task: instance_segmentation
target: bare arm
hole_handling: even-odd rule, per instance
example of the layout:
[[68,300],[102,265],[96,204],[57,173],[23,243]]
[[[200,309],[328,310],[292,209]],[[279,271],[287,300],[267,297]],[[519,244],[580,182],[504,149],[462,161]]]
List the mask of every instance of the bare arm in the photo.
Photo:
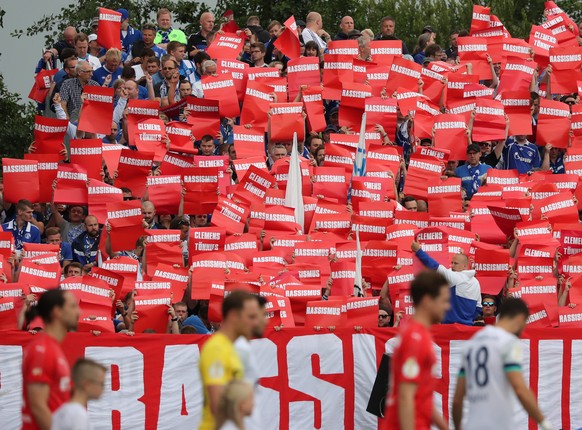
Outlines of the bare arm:
[[415,423],[414,398],[417,388],[417,384],[411,383],[401,383],[398,388],[398,421],[400,430],[413,430],[416,428]]
[[48,401],[50,392],[50,388],[48,384],[33,383],[26,386],[27,398],[33,418],[41,430],[51,430],[52,418],[51,412],[48,406]]
[[535,398],[530,389],[526,385],[522,373],[518,371],[508,372],[506,375],[520,402],[531,418],[538,423],[542,423],[544,421],[544,417],[538,406]]
[[435,408],[433,408],[432,417],[432,421],[433,425],[437,427],[440,430],[448,430],[449,427],[441,413]]
[[217,416],[219,407],[220,399],[222,394],[224,390],[224,386],[218,385],[211,385],[207,387],[208,393],[209,406],[213,416]]
[[454,425],[456,430],[461,430],[462,426],[463,406],[463,400],[465,395],[466,389],[466,379],[460,376],[457,380],[456,390],[454,395],[453,406],[452,412]]

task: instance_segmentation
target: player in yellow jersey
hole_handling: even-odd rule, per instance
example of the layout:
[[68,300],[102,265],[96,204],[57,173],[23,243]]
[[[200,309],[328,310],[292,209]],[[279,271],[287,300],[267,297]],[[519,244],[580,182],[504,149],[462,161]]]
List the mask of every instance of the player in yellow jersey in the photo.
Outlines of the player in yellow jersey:
[[200,369],[204,390],[204,404],[202,420],[198,430],[215,430],[215,418],[222,393],[227,383],[234,379],[243,379],[244,375],[243,365],[232,343],[240,336],[251,338],[253,328],[257,323],[259,316],[259,305],[257,297],[244,291],[234,291],[224,298],[222,309],[223,322],[220,329],[203,345],[200,358]]

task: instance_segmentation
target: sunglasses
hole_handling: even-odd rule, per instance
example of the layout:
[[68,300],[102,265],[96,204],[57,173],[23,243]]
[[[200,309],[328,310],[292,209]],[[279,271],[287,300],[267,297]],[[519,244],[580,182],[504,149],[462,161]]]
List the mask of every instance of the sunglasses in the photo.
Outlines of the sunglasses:
[[378,318],[385,319],[383,318],[388,318],[388,315],[386,314],[380,314],[379,313]]
[[495,302],[482,302],[482,306],[489,307],[495,306]]

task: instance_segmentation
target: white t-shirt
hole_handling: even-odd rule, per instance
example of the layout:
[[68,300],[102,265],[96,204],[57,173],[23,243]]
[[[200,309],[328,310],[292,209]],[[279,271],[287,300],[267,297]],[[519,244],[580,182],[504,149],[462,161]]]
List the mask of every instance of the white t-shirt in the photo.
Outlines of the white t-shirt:
[[309,41],[314,41],[319,47],[321,51],[324,51],[327,47],[327,45],[319,35],[313,31],[307,28],[305,28],[302,32],[302,37],[305,44]]
[[60,407],[54,414],[52,418],[52,430],[90,430],[91,428],[88,417],[88,412],[84,406],[75,402],[69,402]]
[[473,430],[508,430],[515,429],[514,416],[515,394],[507,378],[506,373],[514,371],[521,371],[522,361],[522,352],[519,338],[503,329],[495,326],[486,326],[472,337],[465,345],[462,356],[462,364],[459,376],[464,376],[466,380],[466,398],[468,402],[468,411],[464,427]]
[[239,430],[239,427],[236,426],[236,424],[229,420],[228,420],[221,426],[219,430]]

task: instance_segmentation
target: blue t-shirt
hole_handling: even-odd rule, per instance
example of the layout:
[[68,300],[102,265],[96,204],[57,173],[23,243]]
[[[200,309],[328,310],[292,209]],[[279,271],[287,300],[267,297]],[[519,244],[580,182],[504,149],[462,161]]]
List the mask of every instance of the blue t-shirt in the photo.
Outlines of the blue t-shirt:
[[103,85],[107,76],[112,74],[112,78],[109,87],[112,87],[113,83],[120,77],[123,69],[124,68],[120,67],[113,72],[111,72],[103,66],[94,71],[92,78],[94,80],[101,85]]
[[142,35],[141,31],[134,28],[130,26],[128,26],[125,37],[124,38],[121,29],[120,32],[120,38],[123,51],[127,53],[131,52],[131,46],[137,41],[142,39]]
[[520,174],[526,174],[534,169],[538,169],[541,165],[541,158],[537,146],[530,142],[529,141],[524,144],[518,144],[513,138],[509,138],[506,142],[503,152],[503,169],[509,170],[513,169],[517,169]]
[[63,265],[63,261],[66,260],[72,261],[73,260],[73,256],[71,244],[62,241],[61,246],[61,258],[60,262],[61,266]]
[[40,243],[41,239],[40,230],[34,225],[28,222],[24,225],[22,229],[18,229],[15,219],[2,225],[3,230],[6,232],[10,231],[13,235],[15,243],[15,250],[23,250],[23,243]]
[[485,164],[479,164],[475,167],[471,167],[468,163],[458,167],[455,171],[455,176],[461,179],[461,185],[465,190],[468,198],[472,197],[474,193],[473,188],[473,179],[475,175],[476,171],[478,171],[478,176],[480,180],[480,183],[482,183],[484,177],[487,172],[492,167]]

